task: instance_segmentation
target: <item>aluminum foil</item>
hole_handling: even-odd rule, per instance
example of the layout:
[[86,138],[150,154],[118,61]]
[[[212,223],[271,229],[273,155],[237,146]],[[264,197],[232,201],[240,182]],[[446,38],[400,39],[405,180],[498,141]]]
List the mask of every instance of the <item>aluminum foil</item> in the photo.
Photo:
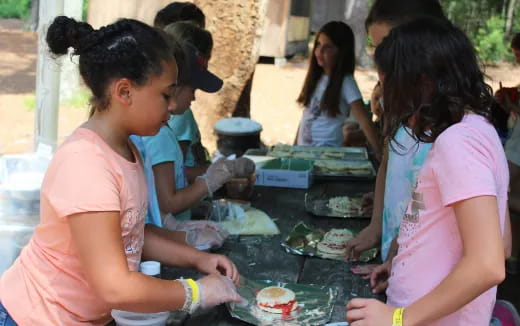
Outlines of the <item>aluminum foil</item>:
[[[228,304],[227,306],[231,316],[254,325],[269,326],[294,326],[299,325],[303,326],[322,325],[326,323],[330,320],[336,297],[338,293],[338,288],[324,285],[284,283],[267,280],[248,280],[242,276],[241,281],[242,284],[237,287],[239,294],[247,301],[242,304]],[[263,311],[256,306],[256,294],[262,289],[269,286],[278,286],[288,288],[294,292],[298,306],[298,309],[294,311],[289,315],[276,314]]]
[[[319,229],[315,229],[308,226],[302,222],[298,222],[284,241],[281,244],[288,253],[317,257],[327,259],[343,261],[344,257],[343,255],[330,255],[321,253],[316,249],[318,244],[323,238],[325,231]],[[368,262],[376,257],[378,252],[377,248],[374,248],[361,253],[359,261],[364,262]],[[352,231],[355,235],[358,232]]]

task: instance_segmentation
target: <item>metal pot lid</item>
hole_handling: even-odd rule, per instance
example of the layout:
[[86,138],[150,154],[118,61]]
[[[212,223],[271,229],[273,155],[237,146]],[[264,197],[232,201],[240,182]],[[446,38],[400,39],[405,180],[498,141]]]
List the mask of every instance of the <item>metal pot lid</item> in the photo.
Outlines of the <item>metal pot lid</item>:
[[256,134],[263,130],[261,124],[253,120],[247,118],[237,117],[234,118],[228,118],[222,119],[216,122],[214,128],[217,133],[225,135],[243,135]]

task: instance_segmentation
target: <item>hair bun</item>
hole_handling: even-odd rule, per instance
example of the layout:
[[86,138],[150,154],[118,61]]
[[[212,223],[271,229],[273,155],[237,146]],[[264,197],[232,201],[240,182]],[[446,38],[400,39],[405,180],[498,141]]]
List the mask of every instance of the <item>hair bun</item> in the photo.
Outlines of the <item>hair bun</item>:
[[74,48],[76,54],[81,54],[80,44],[82,39],[87,35],[93,32],[95,30],[88,23],[80,22],[65,16],[57,16],[47,30],[46,40],[51,52],[57,55],[62,55],[67,53],[69,47]]

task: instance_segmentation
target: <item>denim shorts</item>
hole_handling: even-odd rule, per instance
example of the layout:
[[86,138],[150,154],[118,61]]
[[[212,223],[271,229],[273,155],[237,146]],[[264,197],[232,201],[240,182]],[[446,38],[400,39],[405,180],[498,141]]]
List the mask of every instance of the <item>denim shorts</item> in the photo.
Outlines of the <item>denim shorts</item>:
[[0,303],[0,326],[15,326],[17,325],[13,319],[10,316],[4,306]]

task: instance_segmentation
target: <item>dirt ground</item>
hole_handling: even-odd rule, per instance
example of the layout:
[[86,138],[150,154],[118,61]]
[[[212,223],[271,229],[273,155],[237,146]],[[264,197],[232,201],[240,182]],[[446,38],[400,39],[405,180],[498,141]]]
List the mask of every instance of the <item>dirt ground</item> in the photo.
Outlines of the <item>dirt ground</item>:
[[[35,33],[22,30],[23,22],[16,20],[0,20],[0,153],[6,154],[32,151],[34,135],[34,110],[29,103],[34,107],[34,101],[37,49],[37,37]],[[254,77],[252,95],[252,118],[263,124],[262,141],[267,144],[274,144],[279,142],[292,143],[302,111],[295,102],[305,77],[307,60],[299,58],[295,58],[282,67],[271,64],[258,64]],[[59,119],[58,142],[61,143],[87,116],[87,108],[77,108],[64,105],[60,107]],[[490,82],[495,90],[501,80],[504,86],[513,86],[520,81],[520,67],[507,64],[503,64],[497,67],[490,67],[485,71],[491,78]],[[356,79],[365,99],[369,97],[371,90],[377,79],[375,70],[356,70]],[[212,151],[216,144],[205,144]]]

